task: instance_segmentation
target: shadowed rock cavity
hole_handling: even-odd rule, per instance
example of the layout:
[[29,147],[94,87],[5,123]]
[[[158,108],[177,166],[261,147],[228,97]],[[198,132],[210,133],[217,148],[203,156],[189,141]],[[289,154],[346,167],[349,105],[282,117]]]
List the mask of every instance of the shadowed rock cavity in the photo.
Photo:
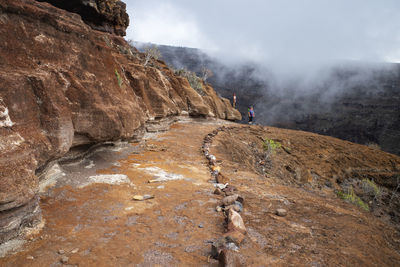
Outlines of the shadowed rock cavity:
[[126,11],[126,4],[118,0],[71,0],[67,1],[61,0],[37,0],[41,2],[47,2],[57,7],[80,15],[83,21],[94,29],[122,36],[126,36],[126,29],[129,24],[129,17]]

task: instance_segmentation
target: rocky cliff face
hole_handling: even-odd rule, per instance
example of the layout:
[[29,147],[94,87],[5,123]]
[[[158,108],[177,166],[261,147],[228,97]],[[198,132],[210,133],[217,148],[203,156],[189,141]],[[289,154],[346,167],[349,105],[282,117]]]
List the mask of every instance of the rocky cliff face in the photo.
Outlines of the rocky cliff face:
[[[61,158],[76,148],[88,146],[107,141],[136,139],[140,137],[148,125],[179,115],[214,117],[232,120],[240,119],[240,113],[232,108],[226,99],[220,99],[211,87],[204,84],[204,96],[199,95],[189,84],[186,79],[177,76],[161,61],[154,62],[148,67],[143,67],[143,55],[128,45],[122,37],[94,30],[101,28],[106,31],[122,35],[128,22],[124,4],[118,1],[50,1],[56,5],[79,13],[72,13],[45,3],[27,0],[8,1],[0,0],[0,221],[0,244],[19,233],[23,226],[34,224],[40,220],[40,211],[37,194],[39,181],[37,174],[51,161]],[[89,7],[100,12],[94,19],[88,10]],[[103,24],[103,18],[107,18]]]

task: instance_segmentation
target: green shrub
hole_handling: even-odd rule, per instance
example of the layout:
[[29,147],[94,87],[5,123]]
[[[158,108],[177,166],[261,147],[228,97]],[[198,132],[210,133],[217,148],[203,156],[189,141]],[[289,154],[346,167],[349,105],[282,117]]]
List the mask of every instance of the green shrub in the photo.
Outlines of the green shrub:
[[272,140],[272,139],[265,138],[263,142],[263,146],[264,150],[270,153],[274,153],[276,150],[282,146],[280,142]]
[[122,80],[120,75],[117,70],[118,69],[115,69],[115,73],[119,87],[121,87],[122,83]]
[[348,191],[347,193],[342,191],[337,192],[337,196],[345,201],[356,205],[360,207],[366,211],[369,211],[369,205],[364,202],[355,194],[352,186],[350,186],[350,188],[346,191]]

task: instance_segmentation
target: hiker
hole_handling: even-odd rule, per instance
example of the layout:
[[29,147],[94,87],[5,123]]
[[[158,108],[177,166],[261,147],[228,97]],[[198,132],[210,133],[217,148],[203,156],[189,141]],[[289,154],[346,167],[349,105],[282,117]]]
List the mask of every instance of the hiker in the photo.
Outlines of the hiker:
[[254,111],[253,106],[250,106],[250,108],[248,110],[249,124],[252,124],[253,120],[255,116],[255,112]]
[[237,94],[233,93],[233,108],[236,108],[236,95]]

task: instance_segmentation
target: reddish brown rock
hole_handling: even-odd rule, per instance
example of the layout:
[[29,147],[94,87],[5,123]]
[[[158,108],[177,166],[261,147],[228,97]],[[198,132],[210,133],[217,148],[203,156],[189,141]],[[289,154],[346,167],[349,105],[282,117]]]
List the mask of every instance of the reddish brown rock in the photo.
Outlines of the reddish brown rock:
[[222,205],[227,206],[234,204],[236,200],[237,200],[239,196],[238,194],[233,194],[235,195],[226,196],[226,197],[222,199]]
[[[151,66],[143,67],[143,55],[130,47],[124,39],[118,36],[94,30],[100,25],[109,32],[120,34],[124,25],[124,15],[120,14],[124,8],[119,1],[61,1],[67,5],[79,2],[78,11],[84,4],[98,10],[102,15],[96,18],[106,18],[94,26],[88,22],[88,17],[57,8],[49,4],[28,0],[0,0],[0,204],[0,244],[18,233],[22,226],[30,224],[40,219],[40,211],[37,200],[38,178],[35,173],[39,173],[47,163],[65,156],[73,147],[111,141],[136,139],[143,135],[146,128],[146,122],[151,122],[151,129],[156,129],[155,124],[166,121],[173,116],[188,114],[194,116],[240,119],[225,115],[234,113],[233,107],[220,105],[221,100],[210,87],[203,96],[199,95],[189,84],[186,79],[175,75],[162,61],[152,62]],[[220,106],[220,112],[214,112],[214,106]]]
[[229,196],[235,194],[235,193],[237,190],[238,189],[234,186],[229,184],[223,189],[221,190],[226,194],[224,195]]
[[214,194],[218,195],[222,195],[223,193],[221,189],[217,188],[214,190]]
[[220,267],[240,267],[242,266],[238,253],[234,251],[227,249],[223,249],[219,255],[219,259],[218,257]]
[[226,184],[230,182],[230,179],[224,175],[220,172],[219,172],[216,179],[218,183],[222,184]]
[[245,235],[240,232],[236,230],[232,231],[230,231],[224,234],[225,239],[229,242],[233,242],[234,243],[238,246],[241,244],[245,237]]

